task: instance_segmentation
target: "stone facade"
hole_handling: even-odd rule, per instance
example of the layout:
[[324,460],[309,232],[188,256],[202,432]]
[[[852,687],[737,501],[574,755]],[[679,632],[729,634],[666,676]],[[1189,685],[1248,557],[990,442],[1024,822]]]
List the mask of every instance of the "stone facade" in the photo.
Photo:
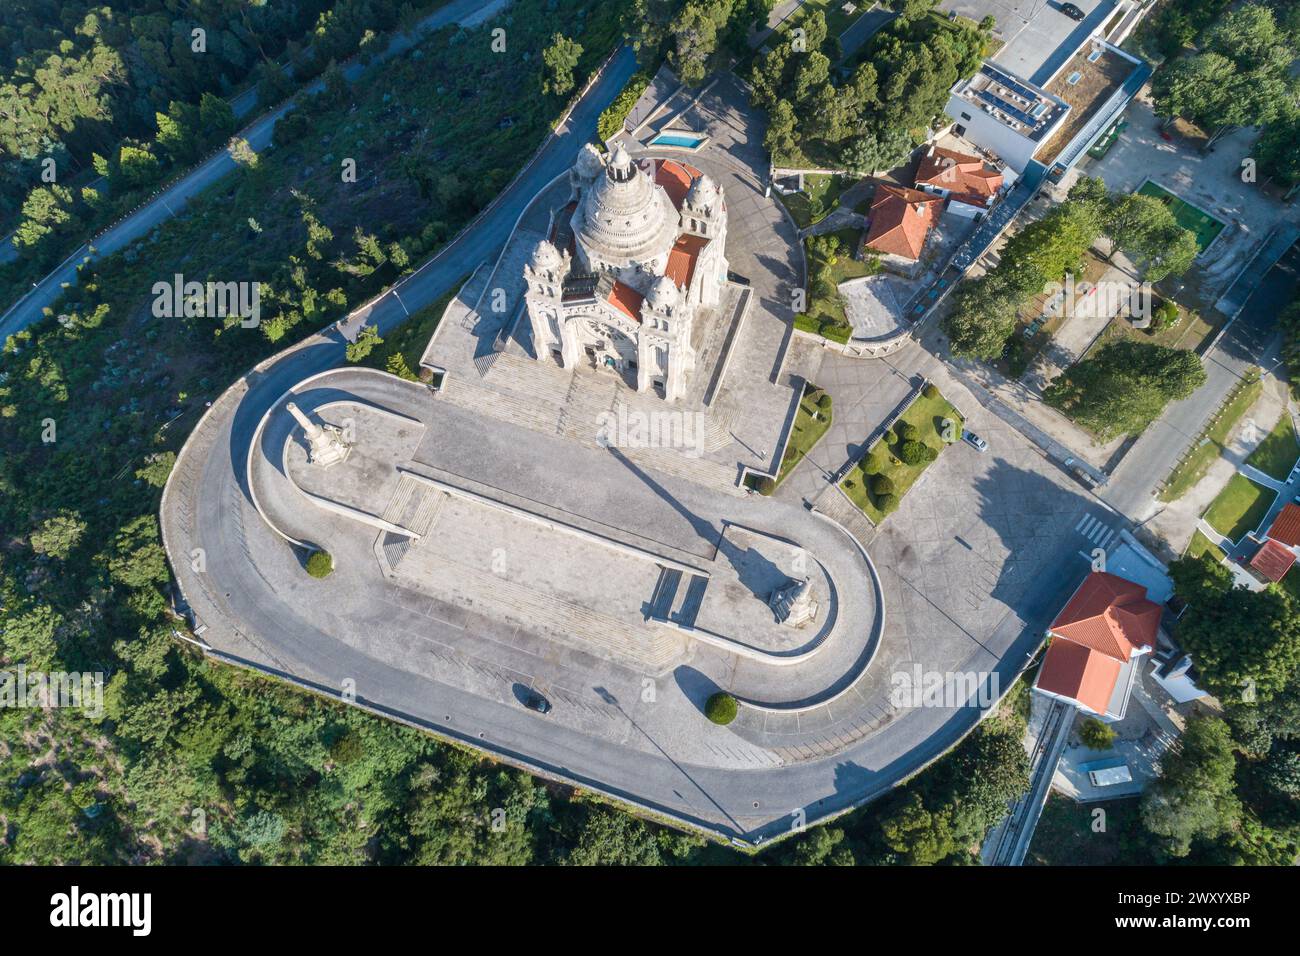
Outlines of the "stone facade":
[[696,360],[691,336],[699,310],[718,305],[727,272],[725,253],[727,214],[724,193],[710,177],[679,161],[667,159],[633,161],[621,144],[607,160],[588,144],[570,172],[570,202],[554,213],[549,237],[539,242],[524,272],[527,285],[525,299],[536,357],[572,369],[581,363],[634,377],[637,391],[655,391],[669,401],[683,397]]

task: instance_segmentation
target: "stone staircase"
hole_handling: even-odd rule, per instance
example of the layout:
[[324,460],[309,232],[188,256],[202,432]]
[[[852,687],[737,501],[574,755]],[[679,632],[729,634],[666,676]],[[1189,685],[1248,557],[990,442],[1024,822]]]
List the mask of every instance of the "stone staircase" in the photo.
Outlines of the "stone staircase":
[[869,547],[877,531],[876,526],[836,486],[830,485],[813,501],[813,510],[830,518],[843,527],[865,548]]

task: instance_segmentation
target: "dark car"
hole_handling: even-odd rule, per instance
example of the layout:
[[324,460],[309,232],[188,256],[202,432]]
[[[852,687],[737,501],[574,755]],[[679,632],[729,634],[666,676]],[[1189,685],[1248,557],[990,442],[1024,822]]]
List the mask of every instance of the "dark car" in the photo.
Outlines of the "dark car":
[[1081,21],[1085,19],[1086,15],[1083,10],[1073,3],[1066,2],[1060,5],[1060,9],[1062,13],[1074,20]]
[[522,703],[527,708],[543,715],[549,714],[552,708],[551,703],[542,695],[534,691],[524,696]]

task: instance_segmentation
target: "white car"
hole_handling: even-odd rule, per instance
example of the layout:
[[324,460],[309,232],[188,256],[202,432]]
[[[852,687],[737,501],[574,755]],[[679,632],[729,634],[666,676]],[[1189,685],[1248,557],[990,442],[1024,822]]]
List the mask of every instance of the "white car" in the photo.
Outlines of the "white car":
[[987,441],[969,430],[963,430],[962,439],[964,441],[982,453],[987,452],[988,448]]

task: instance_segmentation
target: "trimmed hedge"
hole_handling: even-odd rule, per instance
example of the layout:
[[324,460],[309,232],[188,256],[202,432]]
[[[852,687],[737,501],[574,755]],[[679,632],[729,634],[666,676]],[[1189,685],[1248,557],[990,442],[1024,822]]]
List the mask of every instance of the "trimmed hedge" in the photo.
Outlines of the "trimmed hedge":
[[721,725],[726,725],[732,722],[737,714],[738,707],[736,699],[728,693],[720,691],[708,697],[705,707],[705,715],[711,722]]
[[938,389],[933,383],[928,383],[923,388],[922,393],[926,398],[931,399],[938,398],[940,394]]
[[873,492],[878,495],[883,495],[891,493],[895,491],[895,485],[892,479],[888,475],[880,474],[876,474],[871,477],[870,482],[870,487]]

